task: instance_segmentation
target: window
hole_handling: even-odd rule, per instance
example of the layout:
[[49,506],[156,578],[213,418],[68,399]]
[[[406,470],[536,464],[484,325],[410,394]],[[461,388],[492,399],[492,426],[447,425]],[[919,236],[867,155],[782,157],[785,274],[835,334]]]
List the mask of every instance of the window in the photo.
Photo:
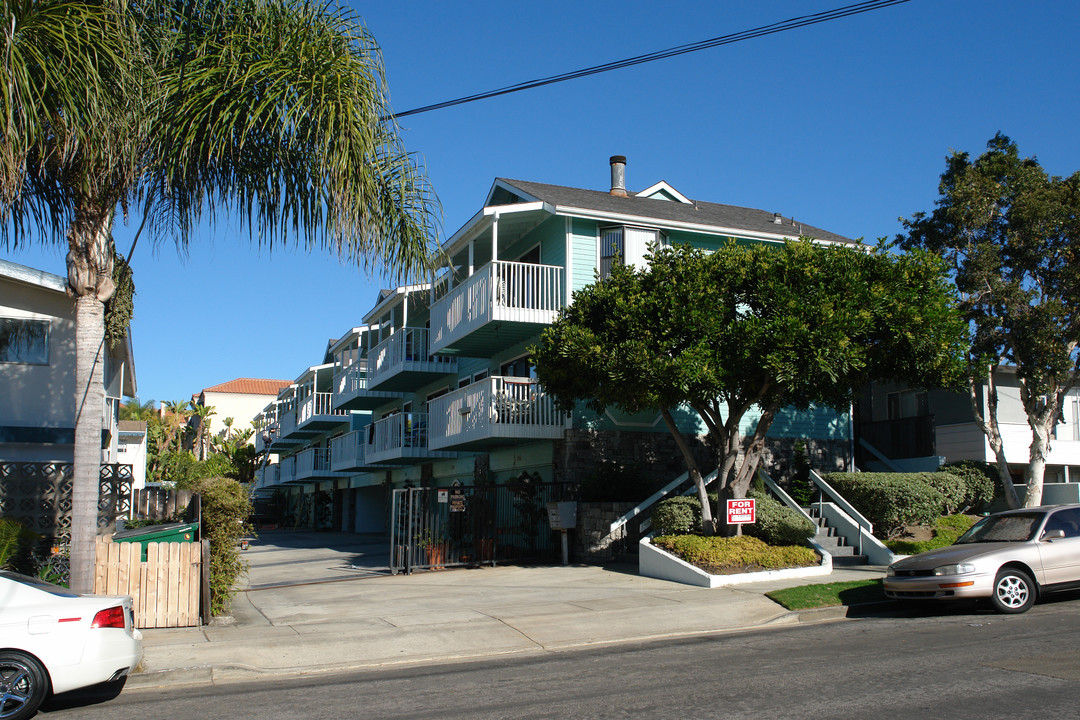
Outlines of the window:
[[506,377],[514,377],[529,378],[536,379],[535,369],[532,364],[528,355],[527,355],[503,364],[500,369],[500,375]]
[[623,247],[623,227],[601,230],[600,249],[600,278],[606,278],[610,276],[613,264],[621,263],[625,255]]
[[0,318],[0,362],[47,365],[49,361],[48,339],[49,335],[49,321],[20,318]]
[[1074,508],[1070,509],[1060,510],[1051,515],[1044,529],[1044,534],[1056,530],[1063,530],[1066,538],[1080,537],[1080,509]]
[[644,268],[644,258],[651,246],[666,246],[666,237],[659,230],[625,226],[602,229],[600,239],[600,278],[609,278],[613,264],[635,265],[639,268]]
[[924,391],[905,390],[905,391],[888,393],[887,402],[888,420],[896,420],[904,418],[925,416],[929,414],[928,393]]

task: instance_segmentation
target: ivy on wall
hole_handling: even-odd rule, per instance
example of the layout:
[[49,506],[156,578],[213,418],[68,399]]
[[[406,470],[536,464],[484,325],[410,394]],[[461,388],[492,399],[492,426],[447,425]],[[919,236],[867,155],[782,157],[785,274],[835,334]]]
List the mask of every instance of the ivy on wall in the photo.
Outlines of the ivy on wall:
[[132,269],[122,255],[116,253],[114,248],[113,279],[116,287],[113,296],[105,303],[105,333],[110,346],[115,346],[126,338],[129,326],[133,316],[135,289],[133,279]]

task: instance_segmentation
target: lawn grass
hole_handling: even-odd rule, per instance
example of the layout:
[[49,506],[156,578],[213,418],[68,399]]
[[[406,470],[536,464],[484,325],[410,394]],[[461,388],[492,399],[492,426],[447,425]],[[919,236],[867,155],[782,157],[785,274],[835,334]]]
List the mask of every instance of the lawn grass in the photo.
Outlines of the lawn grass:
[[883,593],[881,580],[875,579],[810,585],[784,589],[766,593],[766,596],[790,610],[799,610],[840,605],[850,605],[887,600]]

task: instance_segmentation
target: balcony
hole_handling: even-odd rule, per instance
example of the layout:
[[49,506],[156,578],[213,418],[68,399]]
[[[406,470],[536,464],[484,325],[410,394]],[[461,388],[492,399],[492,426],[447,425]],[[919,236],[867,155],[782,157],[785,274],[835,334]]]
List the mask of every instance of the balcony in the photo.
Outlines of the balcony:
[[255,485],[256,489],[262,489],[271,488],[279,484],[279,466],[276,462],[272,464],[267,464],[257,469],[255,475],[256,481]]
[[334,394],[333,401],[334,407],[343,410],[372,410],[386,403],[390,400],[401,397],[402,393],[370,389],[365,363],[355,363],[334,375]]
[[325,448],[310,448],[302,451],[295,456],[295,482],[327,480],[338,478],[348,478],[352,473],[333,470],[331,460],[332,450]]
[[317,434],[325,432],[348,422],[349,411],[342,409],[335,409],[333,405],[333,392],[315,392],[300,400],[297,410],[297,430],[304,433]]
[[278,476],[279,484],[285,484],[295,481],[296,458],[293,456],[281,460],[279,464],[279,471]]
[[561,439],[567,424],[567,415],[557,410],[553,398],[544,394],[536,382],[528,379],[496,376],[485,379],[430,401],[429,406],[429,445],[431,449],[480,450],[497,445],[533,440],[550,440]]
[[497,261],[484,266],[436,302],[431,309],[431,353],[448,352],[475,357],[485,357],[500,349],[530,339],[555,320],[564,303],[563,268],[529,263]]
[[365,458],[370,463],[381,463],[422,462],[438,458],[451,458],[456,456],[455,452],[437,451],[430,450],[428,446],[428,413],[398,413],[372,423],[365,445]]
[[457,361],[454,357],[432,355],[429,349],[429,331],[424,328],[412,328],[406,327],[398,330],[374,347],[368,355],[370,388],[385,391],[409,391],[442,375],[457,373]]
[[[265,444],[265,448],[271,452],[278,453],[286,452],[293,449],[304,442],[300,437],[287,437],[282,434],[282,422],[274,422],[265,429],[269,436],[269,442],[264,444],[261,432],[256,441],[256,448],[261,451]],[[290,417],[290,427],[295,427],[295,412]]]
[[[365,449],[367,445],[366,439],[370,426],[361,429],[352,431],[330,440],[331,456],[331,469],[335,471],[349,471],[353,473],[381,467],[370,462],[366,458]],[[385,469],[385,464],[380,468]]]
[[348,422],[349,411],[333,408],[333,392],[315,392],[298,400],[296,408],[281,413],[279,421],[279,436],[284,442],[309,439]]

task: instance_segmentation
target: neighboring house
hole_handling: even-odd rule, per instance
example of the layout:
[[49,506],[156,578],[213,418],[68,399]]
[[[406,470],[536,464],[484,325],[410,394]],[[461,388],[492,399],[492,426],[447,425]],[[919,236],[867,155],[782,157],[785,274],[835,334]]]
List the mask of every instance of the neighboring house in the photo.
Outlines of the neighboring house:
[[[890,470],[934,470],[943,462],[974,460],[995,464],[997,460],[985,436],[975,423],[968,394],[941,390],[924,391],[896,385],[878,384],[867,389],[856,407],[856,428],[859,466],[865,469]],[[1044,479],[1047,486],[1067,483],[1073,486],[1047,490],[1043,497],[1048,502],[1080,502],[1080,388],[1073,388],[1064,399],[1061,418],[1051,439]],[[1006,456],[1014,482],[1022,483],[1024,470],[1028,464],[1032,436],[1020,398],[1019,387],[1013,369],[1005,368],[998,372],[998,419]],[[976,395],[984,416],[988,418],[987,389],[985,382]]]
[[132,465],[133,489],[140,489],[145,487],[146,481],[147,448],[147,421],[119,420],[118,428],[117,463]]
[[[291,381],[253,378],[239,378],[204,389],[199,393],[192,396],[192,404],[213,407],[216,413],[210,419],[211,434],[223,437],[226,431],[225,418],[233,417],[232,432],[251,429],[253,421],[269,403],[274,401],[281,390],[289,385]],[[249,444],[254,444],[254,433],[249,440]]]
[[[663,181],[634,194],[625,191],[625,158],[611,158],[611,191],[596,191],[496,178],[481,209],[441,247],[446,264],[431,283],[382,290],[360,324],[329,345],[320,364],[307,368],[264,409],[261,420],[269,430],[269,443],[256,445],[281,457],[260,472],[257,487],[288,493],[304,524],[356,531],[384,531],[388,523],[387,491],[412,486],[445,488],[507,482],[525,475],[548,482],[582,482],[614,464],[665,482],[685,473],[685,464],[657,411],[630,415],[611,409],[602,416],[582,408],[569,414],[559,412],[533,376],[528,349],[578,290],[609,274],[613,262],[643,263],[649,244],[685,244],[715,249],[730,241],[780,243],[807,235],[822,243],[851,244],[851,240],[768,211],[694,201]],[[768,460],[773,466],[790,464],[796,442],[804,441],[817,468],[851,468],[850,417],[831,411],[781,412],[769,436]],[[702,435],[697,418],[686,412],[679,417],[686,433]],[[742,429],[749,430],[758,418],[750,413]],[[703,462],[711,454],[699,443]]]
[[[76,407],[74,302],[67,294],[67,279],[0,259],[0,463],[0,512],[27,519],[37,531],[51,536],[69,505],[60,498],[73,461]],[[119,458],[120,437],[118,415],[121,397],[136,395],[136,382],[130,332],[127,339],[106,351],[104,374],[106,404],[101,421],[103,478],[128,478],[130,471]]]

